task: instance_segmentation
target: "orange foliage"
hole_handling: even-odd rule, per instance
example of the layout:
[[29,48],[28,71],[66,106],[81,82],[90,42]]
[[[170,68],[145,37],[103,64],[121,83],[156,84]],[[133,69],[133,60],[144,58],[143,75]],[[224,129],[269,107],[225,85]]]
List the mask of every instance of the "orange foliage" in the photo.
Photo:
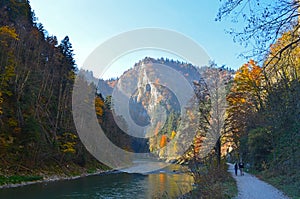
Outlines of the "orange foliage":
[[259,66],[257,64],[254,60],[250,60],[250,61],[242,66],[237,72],[234,79],[235,82],[242,83],[243,81],[243,85],[244,89],[246,89],[255,88],[261,86],[263,76],[262,72],[262,68]]
[[166,146],[167,142],[167,136],[166,135],[162,135],[160,143],[160,147],[162,148]]
[[202,143],[204,138],[198,135],[197,135],[194,140],[194,151],[196,154],[200,152],[201,144]]
[[155,83],[157,85],[161,84],[160,83],[159,84],[160,80],[159,78],[156,78]]
[[262,88],[263,82],[263,77],[262,68],[259,66],[257,64],[254,60],[250,60],[250,61],[242,66],[237,72],[234,78],[234,84],[231,90],[231,92],[227,98],[227,101],[232,105],[237,106],[235,105],[247,104],[251,105],[254,98],[258,96],[259,96],[260,93]]

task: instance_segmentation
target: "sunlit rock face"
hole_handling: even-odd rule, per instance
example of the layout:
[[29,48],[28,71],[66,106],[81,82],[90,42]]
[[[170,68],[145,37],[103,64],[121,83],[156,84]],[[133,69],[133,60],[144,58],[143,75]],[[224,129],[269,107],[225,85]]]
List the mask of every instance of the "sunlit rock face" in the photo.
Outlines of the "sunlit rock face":
[[[185,126],[179,127],[183,120],[187,120],[187,118],[182,118],[183,112],[187,112],[187,107],[182,107],[180,102],[185,94],[185,90],[180,90],[180,84],[188,84],[193,90],[193,81],[199,81],[200,76],[196,68],[190,64],[160,59],[156,60],[151,58],[145,58],[139,62],[131,69],[127,71],[117,80],[112,93],[112,102],[115,115],[121,115],[126,121],[126,128],[122,129],[132,136],[143,137],[148,140],[147,142],[150,152],[156,155],[160,158],[169,160],[178,158],[187,149],[181,146],[186,142],[190,142],[192,138],[185,135],[189,127]],[[176,89],[166,83],[168,81],[175,85]],[[192,100],[189,95],[185,101]]]
[[[191,65],[172,61],[156,60],[150,58],[146,58],[136,64],[133,69],[126,71],[120,78],[116,87],[117,99],[120,95],[128,100],[122,100],[124,103],[117,103],[124,106],[115,107],[116,113],[124,113],[128,109],[130,119],[127,125],[131,134],[139,136],[143,136],[148,139],[149,149],[152,153],[163,159],[175,159],[187,149],[181,146],[192,140],[185,134],[188,127],[180,127],[182,112],[186,111],[186,107],[182,107],[178,98],[184,91],[173,89],[172,86],[168,86],[168,82],[174,83],[173,77],[178,85],[186,83],[192,88],[194,80],[199,81],[199,76],[196,68]],[[176,77],[176,75],[181,77],[182,79]],[[185,82],[180,82],[183,78]],[[188,96],[186,101],[190,100]],[[171,74],[175,74],[174,78]],[[125,103],[129,103],[128,107]]]

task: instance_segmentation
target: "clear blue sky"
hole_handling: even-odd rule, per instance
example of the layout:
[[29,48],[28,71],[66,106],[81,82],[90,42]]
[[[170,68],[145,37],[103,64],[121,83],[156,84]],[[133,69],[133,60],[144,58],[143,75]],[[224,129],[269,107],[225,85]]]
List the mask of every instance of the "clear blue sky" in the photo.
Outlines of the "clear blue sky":
[[[139,28],[151,27],[171,29],[183,34],[191,38],[204,48],[212,60],[214,60],[219,66],[224,65],[236,69],[248,60],[246,60],[237,56],[246,50],[238,44],[234,43],[232,37],[224,32],[234,25],[239,26],[238,24],[233,24],[228,21],[222,22],[216,22],[215,19],[220,4],[220,0],[196,0],[192,1],[174,0],[50,0],[30,0],[31,6],[39,20],[50,35],[56,35],[59,41],[68,35],[73,46],[77,66],[81,67],[84,61],[93,50],[103,42],[113,36],[123,32]],[[115,76],[119,76],[121,69],[109,71],[111,72],[104,77]],[[131,60],[127,62],[123,60],[123,71],[134,64]],[[141,53],[136,55],[135,62],[145,56]]]

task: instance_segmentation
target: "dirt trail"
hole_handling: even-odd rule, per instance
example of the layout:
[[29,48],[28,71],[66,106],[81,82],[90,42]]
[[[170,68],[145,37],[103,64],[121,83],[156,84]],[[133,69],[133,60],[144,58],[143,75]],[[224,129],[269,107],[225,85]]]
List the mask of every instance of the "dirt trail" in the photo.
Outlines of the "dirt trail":
[[280,191],[274,187],[270,185],[247,173],[244,173],[243,177],[242,175],[241,177],[239,170],[238,172],[238,176],[235,176],[234,172],[234,168],[232,164],[229,164],[229,169],[228,171],[230,172],[237,182],[238,192],[238,196],[234,199],[288,199],[288,197],[286,196]]

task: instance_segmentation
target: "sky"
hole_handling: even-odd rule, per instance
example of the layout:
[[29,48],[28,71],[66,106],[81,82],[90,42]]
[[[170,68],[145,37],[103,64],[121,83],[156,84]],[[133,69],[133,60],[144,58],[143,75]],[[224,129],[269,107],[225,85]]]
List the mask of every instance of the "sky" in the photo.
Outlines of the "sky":
[[[215,20],[219,8],[221,4],[219,0],[200,0],[196,1],[170,0],[74,0],[30,0],[30,4],[36,15],[38,22],[42,23],[49,34],[57,36],[59,42],[66,36],[69,36],[74,52],[74,57],[77,65],[80,69],[89,55],[101,44],[114,36],[122,33],[140,28],[161,28],[175,31],[193,40],[204,49],[209,56],[211,60],[220,66],[225,65],[231,68],[236,69],[248,61],[238,55],[247,50],[242,46],[233,42],[233,37],[225,32],[233,26],[238,27],[243,24],[232,24],[229,19],[221,22]],[[118,59],[113,61],[105,74],[101,74],[101,78],[105,79],[119,76],[136,62],[147,56],[155,58],[167,56],[176,60],[178,57],[156,51],[139,50],[141,51],[129,53]]]

